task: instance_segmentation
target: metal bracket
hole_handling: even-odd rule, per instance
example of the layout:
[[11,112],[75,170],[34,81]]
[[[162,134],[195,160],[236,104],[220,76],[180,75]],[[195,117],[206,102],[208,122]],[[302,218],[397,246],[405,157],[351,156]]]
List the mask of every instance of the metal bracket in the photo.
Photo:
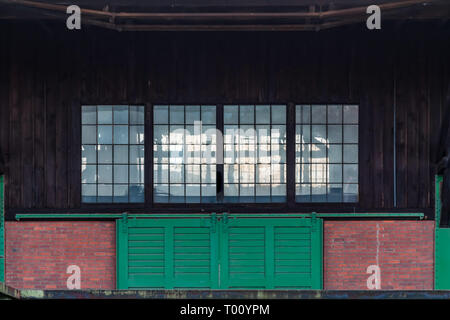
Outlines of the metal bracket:
[[217,220],[217,216],[215,212],[214,212],[212,213],[211,214],[211,229],[212,233],[216,233],[216,226]]
[[317,219],[317,214],[316,212],[312,212],[311,215],[311,221],[312,227],[315,231],[317,228],[317,221],[318,217]]
[[123,214],[122,212],[122,232],[124,233],[128,233],[128,212],[124,212]]
[[223,212],[222,217],[223,222],[222,224],[222,228],[223,232],[227,232],[228,230],[228,221],[229,219],[228,212]]

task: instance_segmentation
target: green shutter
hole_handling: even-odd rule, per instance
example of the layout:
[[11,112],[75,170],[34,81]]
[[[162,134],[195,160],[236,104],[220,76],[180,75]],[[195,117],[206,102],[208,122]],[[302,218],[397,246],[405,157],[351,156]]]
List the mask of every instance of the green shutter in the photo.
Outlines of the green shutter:
[[117,229],[118,289],[142,288],[155,289],[197,288],[205,289],[320,289],[322,276],[322,224],[320,219],[276,218],[225,218],[217,219],[213,214],[210,219],[206,218],[166,219],[144,219],[118,220]]
[[443,180],[442,176],[437,175],[435,181],[435,290],[450,290],[450,248],[448,244],[450,243],[450,228],[440,228],[441,208],[441,184]]
[[320,219],[264,218],[236,218],[222,224],[221,247],[221,289],[228,289],[288,289],[292,288],[301,289],[320,289],[322,274],[321,252],[322,242]]
[[118,243],[118,289],[146,288],[153,289],[198,288],[206,288],[217,287],[218,277],[215,253],[213,248],[217,247],[218,235],[210,219],[145,219],[119,220],[117,225]]

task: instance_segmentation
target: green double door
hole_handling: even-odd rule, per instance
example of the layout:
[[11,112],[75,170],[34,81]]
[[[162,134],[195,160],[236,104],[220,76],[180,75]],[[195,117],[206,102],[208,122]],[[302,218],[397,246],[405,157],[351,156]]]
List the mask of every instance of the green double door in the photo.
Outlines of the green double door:
[[244,218],[213,215],[209,218],[162,218],[117,220],[117,289],[322,289],[322,223],[321,219],[299,218]]

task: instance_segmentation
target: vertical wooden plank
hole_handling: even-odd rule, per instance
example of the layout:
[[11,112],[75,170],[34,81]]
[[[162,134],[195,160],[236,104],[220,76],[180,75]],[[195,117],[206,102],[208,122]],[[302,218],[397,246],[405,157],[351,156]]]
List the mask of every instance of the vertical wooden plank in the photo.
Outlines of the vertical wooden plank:
[[48,84],[46,88],[45,122],[46,131],[45,138],[46,171],[45,169],[46,179],[46,208],[56,208],[56,174],[57,176],[56,168],[57,164],[56,153],[57,132],[56,127],[56,109],[58,102],[58,93],[59,89],[58,82],[58,72],[59,50],[56,41],[49,42],[46,58],[46,65],[48,65]]
[[274,226],[269,224],[265,226],[265,264],[264,262],[265,268],[265,275],[266,285],[265,289],[274,289],[275,281],[274,282],[275,270],[275,255],[274,251],[275,249]]
[[[23,46],[23,42],[16,41],[11,43],[11,60],[10,77],[11,89],[9,97],[10,112],[9,117],[10,131],[9,135],[11,139],[9,162],[8,171],[9,176],[8,183],[8,202],[11,207],[22,207],[22,192],[21,188],[22,184],[22,175],[23,171],[21,167],[22,160],[21,147],[21,130],[20,121],[21,117],[20,102],[20,91],[21,85],[24,75],[21,65],[24,53]],[[12,27],[12,33],[16,37],[21,37],[22,35],[20,28],[16,25]]]
[[172,223],[168,223],[164,228],[165,232],[164,237],[165,235],[164,246],[165,246],[164,254],[165,278],[165,289],[173,289],[174,283],[174,226]]
[[[10,54],[11,37],[12,29],[10,25],[7,25],[0,29],[0,35],[6,45],[0,46],[0,69],[4,71],[0,73],[0,152],[2,152],[5,165],[4,182],[3,180],[4,186],[8,186],[9,172],[9,137],[10,121],[9,123],[10,115],[10,92],[12,89],[10,85],[11,84],[10,77],[11,73],[10,72],[12,61]],[[5,207],[9,207],[8,195],[8,191],[5,191],[4,198],[4,203]]]

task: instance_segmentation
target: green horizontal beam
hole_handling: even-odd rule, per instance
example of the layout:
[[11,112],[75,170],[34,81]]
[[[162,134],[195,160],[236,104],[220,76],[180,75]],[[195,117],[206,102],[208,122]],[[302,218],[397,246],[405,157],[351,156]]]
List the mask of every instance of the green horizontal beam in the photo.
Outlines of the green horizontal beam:
[[[424,219],[425,217],[424,213],[317,213],[295,214],[268,213],[266,214],[229,214],[230,218],[236,217],[245,218],[283,217],[300,218],[308,218],[314,215],[319,218],[378,218],[382,217],[395,218],[415,218]],[[29,219],[118,219],[123,217],[123,214],[16,214],[16,220]],[[128,214],[128,218],[201,218],[210,217],[210,214]]]

